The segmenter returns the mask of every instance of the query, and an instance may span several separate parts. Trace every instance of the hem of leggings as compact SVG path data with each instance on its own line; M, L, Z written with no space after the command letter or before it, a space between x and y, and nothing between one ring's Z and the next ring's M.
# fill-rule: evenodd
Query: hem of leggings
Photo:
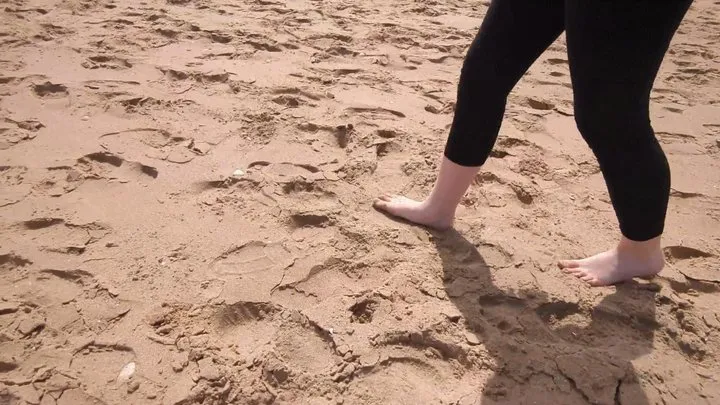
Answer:
M664 230L663 228L657 229L653 232L629 232L625 229L621 228L621 232L624 237L629 240L635 242L646 242L656 238L662 236Z
M479 162L472 161L469 159L461 159L455 156L451 156L451 154L446 148L443 154L443 156L452 162L460 166L467 167L480 167L485 163L483 162Z

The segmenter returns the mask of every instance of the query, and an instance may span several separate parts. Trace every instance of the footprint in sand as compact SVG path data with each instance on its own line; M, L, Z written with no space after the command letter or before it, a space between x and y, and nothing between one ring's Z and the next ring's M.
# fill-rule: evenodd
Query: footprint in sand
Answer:
M191 141L183 137L171 135L168 131L162 129L148 128L137 128L121 131L108 133L104 134L99 137L101 143L106 149L116 153L120 153L126 156L134 156L138 157L143 156L155 159L162 160L177 164L183 164L191 161L199 154L190 147Z
M0 150L5 150L26 141L32 140L37 136L39 131L46 127L38 120L27 120L19 121L9 118L5 118L4 122L0 123Z
M185 81L189 80L200 83L207 84L226 83L229 79L229 73L225 71L204 71L182 70L176 69L174 68L160 67L159 70L164 74L166 78L172 81Z
M339 350L346 354L335 342L332 332L298 311L265 301L255 301L236 300L218 307L208 306L200 309L194 316L195 324L208 331L218 330L222 336L217 343L224 345L229 344L233 349L231 356L243 358L252 357L262 371L262 381L273 386L281 386L295 379L300 372L311 380L327 379L328 374L339 374L342 368L338 369ZM211 354L204 345L195 344L196 350L204 359L198 361L200 377L212 381L227 377L232 371L227 362L228 356L220 354ZM190 388L180 385L172 388L173 403L183 403L184 399L191 397ZM262 403L269 403L273 399L263 387L249 386L245 394L254 398L265 398L264 394L270 397ZM186 310L179 310L171 316L180 319L187 317ZM221 395L208 391L204 394L209 398ZM345 377L351 377L351 373L345 373ZM182 368L182 363L178 363L178 368ZM190 336L189 330L184 333Z
M43 32L38 35L39 39L46 41L51 41L61 39L65 37L73 35L76 31L64 26L57 25L50 23L42 23L41 25Z
M136 97L126 98L118 101L127 113L139 113L145 115L152 115L156 110L161 109L165 110L172 109L181 110L186 107L197 107L199 106L195 101L187 99L182 99L166 100L149 97L138 96Z
M555 104L551 102L545 100L534 98L526 98L526 104L531 108L537 110L546 111L555 109Z
M130 161L108 152L94 152L77 159L73 164L55 166L47 168L46 177L36 185L34 191L40 194L45 194L55 198L73 191L87 181L102 180L111 181L117 181L122 183L134 180L142 180L148 178L157 178L159 172L156 168L136 162Z
M84 224L77 224L69 223L60 218L48 217L37 217L15 225L16 232L20 238L27 237L32 240L32 244L44 251L74 255L80 255L84 253L89 246L99 241L111 232L107 226L95 222Z
M350 113L359 114L370 118L374 118L387 119L388 117L393 118L405 118L406 116L404 113L396 110L380 107L360 106L346 107L346 111Z
M104 164L112 166L115 168L122 168L131 172L148 176L154 179L158 177L158 170L153 167L139 163L126 160L118 156L108 152L97 152L86 155L78 160L78 164L76 167L86 173L86 178L92 178L97 176L104 177L110 176L103 176L95 165L94 163ZM114 172L111 176L116 176Z
M473 182L477 187L471 188L465 201L464 205L473 205L480 200L492 207L499 207L506 206L508 200L520 202L520 206L525 207L531 206L539 199L543 197L543 193L532 180L523 175L522 177L512 172L507 172L501 177L495 173L488 171L480 171Z
M82 66L87 69L110 69L114 70L119 69L127 69L133 66L127 59L112 55L96 55L88 57L86 61L82 63Z
M32 184L28 183L25 181L28 176L28 168L24 166L0 166L0 208L19 203L21 201L25 199L32 189Z
M720 274L717 274L717 270L720 265L720 261L717 255L698 249L691 247L674 245L663 248L665 254L666 260L688 279L697 282L708 283L704 286L697 285L698 288L709 289L709 291L720 291Z
M327 97L297 88L287 87L289 88L279 88L272 90L271 94L276 95L272 100L274 103L291 108L296 108L302 106L317 107L317 103L315 103Z
M41 98L60 98L67 97L69 94L68 89L65 85L61 84L54 83L47 81L46 82L32 85L32 90L35 95Z

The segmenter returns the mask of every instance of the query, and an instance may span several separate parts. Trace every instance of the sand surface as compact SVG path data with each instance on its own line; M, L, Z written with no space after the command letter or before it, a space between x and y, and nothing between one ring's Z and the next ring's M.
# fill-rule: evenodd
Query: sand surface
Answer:
M536 63L511 96L497 148L465 198L455 231L437 234L388 219L371 208L372 198L386 191L422 197L432 185L454 107L454 94L463 55L487 9L487 1L432 1L0 0L0 404L82 405L91 404L625 404L720 404L720 7L716 1L697 0L672 44L651 97L654 126L674 171L665 245L669 266L658 279L593 290L554 267L557 258L581 257L613 246L617 224L597 164L575 128L565 43L562 37Z

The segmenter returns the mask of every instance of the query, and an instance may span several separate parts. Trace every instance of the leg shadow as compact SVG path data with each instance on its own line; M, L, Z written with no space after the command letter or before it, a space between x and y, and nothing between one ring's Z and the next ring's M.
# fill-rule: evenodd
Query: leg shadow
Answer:
M492 270L483 258L497 254L498 248L488 244L475 245L454 230L432 235L443 264L445 289L448 296L464 317L468 329L475 333L492 357L494 375L471 403L482 404L615 404L649 405L631 361L650 352L652 348L654 332L659 326L655 318L655 293L632 283L617 287L616 291L599 302L578 303L554 299L542 291L533 290L515 291L502 291L493 284Z

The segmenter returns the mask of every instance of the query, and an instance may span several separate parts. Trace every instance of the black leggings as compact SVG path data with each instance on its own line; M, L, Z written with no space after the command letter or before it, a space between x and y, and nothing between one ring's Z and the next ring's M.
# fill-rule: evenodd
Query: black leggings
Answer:
M575 118L578 128L599 162L623 235L632 240L643 241L662 235L670 190L670 172L667 160L654 134L649 117L649 99L652 86L671 39L693 0L555 0L549 1L527 0L493 0L477 35L469 49L463 66L458 90L456 110L445 153L448 159L462 166L480 166L486 161L495 142L503 118L507 96L534 61L565 29L571 77L573 85Z

